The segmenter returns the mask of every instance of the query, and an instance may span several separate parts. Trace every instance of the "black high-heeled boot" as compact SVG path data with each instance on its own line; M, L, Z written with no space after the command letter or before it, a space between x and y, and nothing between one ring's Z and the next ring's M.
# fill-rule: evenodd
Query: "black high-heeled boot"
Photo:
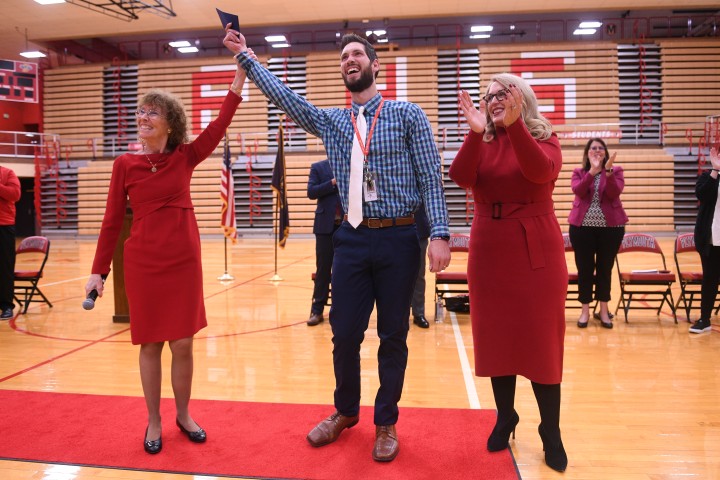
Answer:
M545 453L545 463L551 468L559 472L563 472L567 469L568 461L567 456L562 441L558 432L556 441L552 441L545 431L541 422L537 429L543 443L543 449Z
M491 452L496 452L509 448L509 440L511 433L514 440L515 436L515 429L519 421L519 416L516 411L513 410L513 414L509 420L501 424L498 416L498 421L495 426L487 441L487 449Z
M567 467L568 462L566 453L563 446L560 434L560 418L561 384L540 384L535 382L531 382L532 387L537 400L540 412L541 422L538 428L539 434L543 443L543 448L545 452L545 460L547 465L556 471L563 472Z
M487 442L487 449L492 452L500 451L508 448L508 443L511 432L514 439L514 430L519 421L519 417L514 408L514 401L517 376L511 376L491 377L491 381L493 393L498 413L496 424Z

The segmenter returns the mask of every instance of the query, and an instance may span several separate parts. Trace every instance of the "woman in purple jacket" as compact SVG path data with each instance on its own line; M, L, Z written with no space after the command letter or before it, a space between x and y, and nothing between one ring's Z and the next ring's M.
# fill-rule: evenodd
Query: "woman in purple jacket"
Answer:
M601 304L599 317L602 327L610 329L613 325L608 309L608 303L610 299L612 266L623 238L628 219L619 197L624 188L624 178L622 168L613 164L617 154L609 155L605 142L598 137L589 140L584 150L582 166L573 171L571 187L575 196L569 218L569 235L575 254L575 261L578 272L579 301L582 305L582 311L576 326L580 328L587 328L590 312L589 305L593 298L593 283L595 287L595 299Z

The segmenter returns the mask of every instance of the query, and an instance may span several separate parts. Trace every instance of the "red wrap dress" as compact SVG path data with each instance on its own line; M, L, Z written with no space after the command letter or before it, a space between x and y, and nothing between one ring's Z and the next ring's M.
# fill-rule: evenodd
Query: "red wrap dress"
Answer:
M124 271L126 291L129 305L131 336L133 344L167 341L190 337L207 325L204 303L200 237L190 193L191 178L195 167L212 153L223 137L241 100L235 93L229 92L221 107L219 115L193 142L180 145L171 153L152 154L147 156L128 153L115 158L106 207L92 269L94 274L107 274L124 218L128 196L133 213L133 221L130 234L124 245ZM151 172L150 160L157 166L157 172Z
M507 129L498 128L496 138L488 144L482 140L482 135L470 132L448 171L450 178L462 188L472 189L475 210L471 230L468 263L468 276L476 376L491 376L521 375L537 383L556 384L562 381L565 325L565 302L568 280L562 235L553 207L552 194L563 161L559 142L554 135L546 141L534 140L520 118Z

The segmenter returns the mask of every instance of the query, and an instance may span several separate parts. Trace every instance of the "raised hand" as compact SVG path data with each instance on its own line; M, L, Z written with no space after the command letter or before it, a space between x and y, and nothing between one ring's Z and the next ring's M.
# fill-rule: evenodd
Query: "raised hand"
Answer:
M610 170L612 167L615 160L617 156L617 152L614 152L610 157L606 163L605 168L606 170Z
M718 151L717 147L711 147L709 151L709 156L712 167L712 169L720 171L720 155Z
M504 103L505 109L503 121L504 126L508 127L514 123L522 114L523 98L522 94L514 85L510 85L508 89L510 91L510 95L506 99Z
M480 106L479 110L475 107L471 98L468 92L463 90L458 94L459 106L468 124L473 131L480 134L484 133L487 126L486 107L484 99L480 101Z
M246 51L247 49L246 41L243 35L239 32L231 28L231 23L228 23L225 28L226 34L223 40L223 44L234 54Z

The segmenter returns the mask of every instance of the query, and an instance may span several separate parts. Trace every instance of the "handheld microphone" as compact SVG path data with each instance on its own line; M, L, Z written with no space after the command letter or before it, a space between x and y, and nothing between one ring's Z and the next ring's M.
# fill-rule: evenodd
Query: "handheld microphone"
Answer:
M83 309L88 310L92 310L99 295L97 289L93 289L87 296L87 297L82 303ZM103 285L108 275L101 275L103 283Z

